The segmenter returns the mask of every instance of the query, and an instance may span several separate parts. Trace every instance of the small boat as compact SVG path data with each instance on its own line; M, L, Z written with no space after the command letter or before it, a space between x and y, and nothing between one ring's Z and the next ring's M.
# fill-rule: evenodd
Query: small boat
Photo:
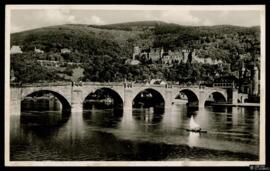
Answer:
M190 129L186 129L186 131L197 133L207 133L207 131L201 130L196 130Z
M190 129L195 130L197 130L202 129L200 127L195 121L193 117L194 116L191 116L190 123L189 122Z
M200 126L196 123L192 115L191 117L189 125L191 127L188 129L186 129L187 131L199 133L205 133L208 131L205 131L201 130Z

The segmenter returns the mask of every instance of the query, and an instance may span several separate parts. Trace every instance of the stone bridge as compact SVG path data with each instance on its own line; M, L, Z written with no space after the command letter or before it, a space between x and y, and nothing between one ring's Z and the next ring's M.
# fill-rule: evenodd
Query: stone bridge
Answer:
M34 93L39 92L49 92L59 99L63 106L63 109L71 110L73 112L83 112L83 103L86 98L89 94L94 92L99 89L103 89L111 91L122 101L124 110L132 110L133 101L135 97L143 91L147 90L154 93L158 95L157 98L161 98L164 102L165 108L171 108L174 103L176 96L182 93L186 95L188 99L188 103L195 103L199 107L204 107L206 100L211 96L215 100L223 99L223 102L228 102L228 93L226 89L215 87L188 86L174 85L149 85L145 84L125 83L102 83L88 82L84 82L79 85L74 85L71 83L63 83L59 84L55 83L37 84L27 84L15 87L12 86L10 89L11 97L10 103L11 109L12 114L20 114L21 110L21 101L26 97ZM234 96L235 92L234 90L231 96ZM231 101L234 103L235 100Z

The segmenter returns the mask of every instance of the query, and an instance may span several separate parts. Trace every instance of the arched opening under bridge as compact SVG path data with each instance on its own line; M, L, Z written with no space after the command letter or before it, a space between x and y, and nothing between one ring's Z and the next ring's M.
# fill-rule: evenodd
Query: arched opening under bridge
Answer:
M164 98L162 94L156 90L151 88L147 88L139 92L134 98L132 102L132 105L133 109L148 109L152 111L154 113L156 113L160 114L164 113L165 103L165 102Z
M123 107L123 100L119 94L114 90L110 88L100 88L93 92L91 93L84 99L83 106L84 109L90 109L94 108L99 109L109 109L113 108L122 109Z
M25 96L24 96L21 102L21 123L24 124L34 126L32 125L39 126L57 126L62 124L66 122L68 119L71 113L71 106L67 99L64 96L57 92L49 90L41 90L30 93Z
M91 124L102 124L108 126L113 125L117 122L121 120L123 115L123 100L119 94L114 90L110 88L99 88L93 92L88 95L84 100L83 105L83 117L85 122Z
M226 101L227 103L226 98L222 93L218 92L213 92L211 93L210 93L206 100L205 99L204 105L207 106L215 104L215 105L222 104L226 103Z
M180 90L178 94L177 94L175 98L175 102L183 104L183 103L187 105L189 107L198 107L199 101L199 100L197 96L192 90L188 89L182 89L184 90Z

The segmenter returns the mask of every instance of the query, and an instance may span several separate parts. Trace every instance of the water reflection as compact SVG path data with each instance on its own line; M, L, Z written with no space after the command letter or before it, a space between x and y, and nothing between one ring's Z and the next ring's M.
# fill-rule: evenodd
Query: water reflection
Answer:
M66 124L69 119L71 113L68 111L62 110L62 106L56 98L50 99L43 98L39 99L33 99L27 100L22 101L22 110L19 121L24 135L30 134L34 134L39 137L44 138L50 137L55 135L56 134L57 134L59 128Z
M200 134L200 133L193 132L189 132L188 143L189 146L192 147L197 146L199 142Z
M148 108L136 108L129 110L105 109L107 110L95 109L86 110L82 113L63 114L59 111L50 110L46 111L23 111L20 117L15 116L11 116L11 160L120 160L141 160L145 159L174 160L180 158L215 160L221 160L225 156L220 153L215 153L211 150L215 150L226 151L227 160L231 158L228 152L241 153L246 153L255 155L247 159L254 159L258 156L259 130L259 110L255 108L226 107L189 108L185 105L178 104L162 112ZM186 131L189 125L191 115L206 133L200 134ZM188 145L193 150L202 148L206 151L200 150L195 151L198 155L194 156L191 151L186 149ZM238 155L236 160L241 160L248 155ZM161 155L153 157L153 153Z
M142 121L147 124L155 124L160 123L163 118L164 111L163 109L159 110L154 110L154 108L145 108L139 109L135 108L134 110L133 108L133 118L138 121Z
M84 110L83 115L84 123L85 121L88 125L95 126L103 127L108 128L117 128L119 123L121 122L123 115L123 110L121 109L108 109L104 110L100 109L96 109L92 110Z

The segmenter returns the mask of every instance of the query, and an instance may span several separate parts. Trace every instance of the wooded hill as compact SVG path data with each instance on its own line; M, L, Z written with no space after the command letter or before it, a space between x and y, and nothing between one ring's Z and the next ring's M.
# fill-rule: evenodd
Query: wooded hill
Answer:
M59 52L61 48L67 48L75 52L79 53L81 62L94 55L108 55L112 57L117 57L130 58L132 55L133 46L136 45L143 48L158 47L162 47L166 49L182 48L185 49L190 48L199 50L199 57L204 58L208 57L220 59L231 62L230 58L233 58L237 55L251 53L259 54L260 27L242 27L226 25L214 26L183 26L156 21L150 21L148 22L135 22L105 25L72 25L72 24L48 27L11 34L11 45L20 45L23 51L33 51L34 47L44 50L46 53L55 52L53 53ZM68 59L72 61L74 59Z
M124 78L140 80L149 78L163 78L167 80L177 81L184 77L192 77L193 80L207 78L216 74L215 70L216 66L213 66L213 72L208 65L184 66L186 67L176 65L170 68L159 68L163 66L127 66L124 64L126 59L131 59L134 45L145 49L162 47L166 50L178 48L185 49L197 49L197 57L204 58L220 59L226 63L231 64L231 71L223 70L218 73L231 72L239 70L239 61L241 56L244 56L245 60L249 62L260 57L260 26L248 27L243 27L226 25L212 26L185 26L157 21L145 21L141 22L135 22L105 25L89 25L69 24L42 28L11 34L11 45L19 45L24 53L11 56L11 64L18 81L22 75L31 74L34 70L28 71L23 63L27 60L28 66L35 66L29 64L37 59L45 59L52 60L56 57L62 56L65 61L78 62L84 63L84 80L99 81L108 81L123 80ZM62 48L70 49L72 53L63 55L60 52ZM35 55L34 51L35 47L44 51L44 54ZM188 68L190 75L185 75L186 71L180 68ZM204 67L209 73L200 72ZM44 76L44 81L51 76ZM26 80L20 79L28 83L31 80ZM189 68L196 68L196 71L192 70ZM17 56L23 56L24 60Z

